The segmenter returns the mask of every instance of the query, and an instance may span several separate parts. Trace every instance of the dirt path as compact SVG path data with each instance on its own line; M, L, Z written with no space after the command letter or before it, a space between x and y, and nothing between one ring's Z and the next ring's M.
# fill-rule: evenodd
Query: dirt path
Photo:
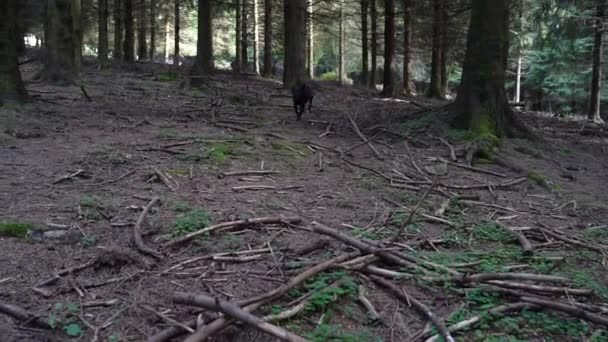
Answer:
M406 102L377 100L363 90L319 84L313 112L297 123L287 94L277 82L219 74L196 90L180 90L171 73L155 69L132 72L88 68L85 75L86 90L94 102L86 102L78 88L31 84L27 86L37 101L24 109L2 111L0 143L0 219L33 223L53 232L37 232L24 238L0 237L0 302L13 303L36 313L58 328L51 332L19 326L7 316L0 316L0 333L6 341L65 340L69 334L94 336L83 320L98 328L111 321L99 334L101 341L140 341L171 325L154 312L181 322L194 318L198 310L171 302L171 294L177 291L204 293L228 300L248 298L268 291L309 266L352 249L333 239L325 247L299 255L293 252L322 240L319 234L281 224L224 230L169 248L161 248L166 242L210 224L268 216L301 217L305 228L315 221L358 238L380 241L391 239L404 223L410 210L419 202L435 171L441 173L446 166L435 159L450 159L448 148L433 136L418 132L409 142L409 154L403 139L380 132L371 141L380 158L354 134L344 114L351 115L362 128L380 124L395 132L415 131L426 119L416 117L404 124L392 118L409 116L420 108ZM510 141L503 149L505 158L534 172L518 173L497 165L478 166L486 172L449 165L438 184L402 235L400 249L416 257L458 269L458 273L519 272L568 276L568 286L593 289L597 297L576 299L589 304L604 305L608 291L602 255L583 247L563 243L533 227L560 228L564 236L576 237L603 250L608 245L606 175L608 160L606 132L596 129L581 134L581 124L560 122L529 116L525 120L547 139L545 144L533 145ZM340 279L339 291L317 296L303 314L283 323L284 327L318 341L410 341L425 328L426 319L356 271L338 269L316 277L262 311L266 313L284 310L290 301L311 290L320 290ZM499 320L458 335L463 341L513 335L535 341L547 336L562 341L576 341L601 327L549 311L526 311L517 318ZM399 282L409 295L420 300L451 323L515 299L481 291L475 286L418 279ZM157 195L162 203L152 208L143 225L145 244L163 253L160 261L138 254L131 243L132 227L144 206ZM537 248L533 257L522 255L518 243L495 222L524 232ZM252 329L224 333L219 341L264 341L272 339ZM368 314L356 299L359 284L369 291L368 297L380 314L380 323L370 321ZM31 288L58 271L93 260L95 265L67 274L35 291ZM220 177L222 173L237 171L273 171L277 174ZM211 257L162 273L180 262L204 255ZM261 249L260 253L215 254ZM99 301L111 301L108 306L97 306ZM463 296L462 287L473 289Z

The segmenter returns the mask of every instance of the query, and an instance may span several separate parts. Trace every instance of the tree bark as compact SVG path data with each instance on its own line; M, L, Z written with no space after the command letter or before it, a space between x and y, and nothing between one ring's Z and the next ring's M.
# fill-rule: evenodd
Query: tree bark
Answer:
M150 40L149 57L150 61L154 61L155 53L156 55L156 43L157 45L156 38L157 25L156 22L157 18L156 17L156 0L150 0Z
M607 2L606 0L598 0L596 12L596 28L593 51L593 60L592 77L590 95L588 117L589 120L596 123L604 123L600 113L601 91L602 66L603 52L603 34L606 27L605 18Z
M127 62L135 62L135 33L134 28L133 5L133 0L125 0L124 14L125 26L124 54L124 60Z
M376 0L370 0L370 6L371 28L371 67L369 81L370 79L370 87L376 90L377 68L377 46L378 48L377 40L378 36L377 27L377 7Z
M138 17L138 35L137 33L138 41L138 60L145 60L148 55L147 41L146 16L146 0L139 0Z
M19 104L25 102L28 98L27 93L22 80L18 64L17 40L16 30L17 12L17 8L19 0L5 0L0 3L0 18L4 18L0 23L0 107L7 104Z
M108 7L108 0L99 0L98 7L98 58L100 62L107 62L108 56L108 14L109 16Z
M514 102L516 103L520 103L521 101L521 80L522 64L522 60L521 51L522 50L518 49L518 55L516 71L516 80L514 96Z
M259 30L258 7L258 0L253 0L253 58L253 71L256 75L260 73L259 60Z
M307 0L284 0L285 15L284 26L285 24L284 51L284 75L283 79L285 87L289 88L299 82L303 82L306 76L305 63L306 16Z
M308 0L308 47L308 76L310 79L314 79L314 22L313 18L314 9L313 0Z
M83 28L81 0L72 0L71 3L72 5L71 10L72 20L72 29L74 40L73 50L74 62L76 70L77 75L79 75L81 70L82 64L82 51L84 36L84 32Z
M428 97L433 98L443 99L446 97L442 87L442 43L442 20L444 8L444 0L433 0L433 8L434 12L433 27L432 52L431 77L429 88L427 95Z
M360 82L364 85L369 84L369 53L368 30L368 20L369 0L360 0L361 14L361 21L362 27L361 32L362 56L361 77Z
M384 39L385 43L384 61L384 78L382 94L384 96L390 97L395 95L394 66L395 40L395 0L385 0L385 35Z
M77 60L77 51L79 51L79 41L76 21L80 19L73 17L77 11L75 7L75 0L47 0L45 27L47 52L47 58L44 65L42 76L45 80L56 83L69 84L73 83L79 76L79 60Z
M240 73L243 66L241 38L242 34L241 30L242 28L242 0L235 0L236 13L235 17L235 31L236 53L236 58L234 68L234 72Z
M248 0L242 0L241 25L241 58L242 62L241 71L248 71L248 46L247 35L248 21L247 12Z
M23 20L19 20L24 17L25 1L18 1L16 5L14 14L17 19L15 24L15 28L12 33L16 36L14 40L16 45L17 53L19 57L26 55L26 48L24 36L25 31Z
M343 84L345 80L345 74L344 76L345 68L345 28L344 5L344 0L340 0L339 5L339 54L338 79L340 84Z
M180 20L181 22L180 13L180 0L175 0L174 7L174 45L173 66L179 66L180 60Z
M193 69L198 73L211 73L214 67L213 60L213 49L212 18L212 7L211 0L198 0L198 32L197 51L197 55Z
M272 51L272 32L273 34L272 25L272 0L264 0L265 11L264 24L264 61L263 76L267 78L272 78L273 75L272 70L273 66Z
M469 130L482 138L512 136L525 136L528 132L524 125L516 119L509 107L504 84L509 46L509 0L495 0L491 2L484 0L472 0L471 18L462 77L453 112L454 116L452 123L455 127Z
M113 58L116 60L122 60L123 56L123 43L124 35L123 18L123 10L124 0L114 0L114 45Z
M448 28L449 26L447 9L444 3L441 14L441 49L440 47L441 55L440 59L441 77L441 88L443 92L444 98L448 93L449 82L448 73Z
M410 68L412 52L411 46L412 18L412 0L403 0L404 16L404 36L403 45L404 53L403 76L403 87L405 96L413 96L412 87L412 81L411 77Z

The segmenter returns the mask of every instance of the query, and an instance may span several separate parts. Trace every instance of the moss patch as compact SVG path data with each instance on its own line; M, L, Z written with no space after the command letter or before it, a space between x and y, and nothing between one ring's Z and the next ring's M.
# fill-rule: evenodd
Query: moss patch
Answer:
M10 221L0 221L0 236L11 237L15 237L22 238L27 236L28 232L35 229L34 224L28 222Z
M547 176L533 170L530 170L527 176L529 181L534 184L551 192L558 193L562 191L561 186L557 183L553 181Z

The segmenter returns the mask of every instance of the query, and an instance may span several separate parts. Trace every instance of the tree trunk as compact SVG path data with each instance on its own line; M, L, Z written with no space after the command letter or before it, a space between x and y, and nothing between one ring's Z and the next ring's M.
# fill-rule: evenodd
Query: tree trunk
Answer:
M384 39L385 43L384 61L384 78L382 94L384 96L390 97L395 95L394 66L395 40L395 0L385 0L385 35Z
M308 47L308 75L310 79L314 79L314 27L313 12L314 14L313 0L308 0Z
M23 20L19 20L25 17L24 15L25 5L25 1L18 1L16 5L14 14L16 18L15 28L12 33L16 36L14 40L16 45L17 51L18 56L24 56L26 53L26 48L24 36L24 25Z
M236 26L235 31L236 53L236 58L233 72L234 71L240 73L242 70L243 65L241 40L242 34L241 30L242 28L242 0L235 0L236 14L236 18L235 22ZM268 1L270 0L265 0Z
M173 66L179 66L180 60L180 19L181 21L180 14L180 0L175 0L174 7L174 45Z
M285 87L289 88L299 82L303 82L306 76L305 59L306 20L306 14L307 0L284 0L285 15L284 26L285 24L284 51L284 75L283 79Z
M403 81L404 96L413 96L412 87L412 81L410 72L410 68L412 52L411 46L412 18L412 0L403 0L404 14L404 38L403 42L404 44L404 48Z
M345 80L345 74L344 76L345 68L345 28L344 5L344 0L340 0L339 5L339 16L340 14L339 23L339 56L338 77L339 83L343 84Z
M444 99L445 95L442 86L442 43L442 21L444 5L444 0L433 0L434 13L433 26L432 53L431 78L429 88L427 95L428 97L433 98Z
M79 50L79 40L75 22L80 18L73 17L76 11L74 4L75 0L47 0L45 28L47 52L47 56L42 75L44 80L65 84L71 84L79 77L79 64L76 51Z
M444 98L448 93L449 82L448 71L448 27L449 23L447 10L445 4L442 9L441 34L441 49L440 47L441 55L440 59L441 73L441 89L442 87Z
M114 0L114 45L113 58L116 60L122 60L123 56L123 41L124 37L123 16L123 8L124 0Z
M248 50L247 31L248 25L247 10L248 0L242 0L241 33L241 58L242 62L241 71L248 72Z
M74 40L73 50L74 62L76 70L77 75L79 75L81 70L82 62L82 50L83 44L84 34L82 18L82 14L81 0L71 0L72 8L72 29Z
M377 29L377 7L376 0L370 0L370 5L371 27L371 67L369 81L370 79L370 86L374 89L376 89L377 67L377 46L378 48L377 40L378 36Z
M133 0L125 0L124 14L125 22L125 29L124 52L124 60L127 62L135 62L135 33L134 29L133 6Z
M362 26L361 33L362 55L361 78L360 80L361 84L365 85L369 84L369 53L368 30L368 18L369 0L360 0L361 14L361 22Z
M606 0L598 0L596 12L596 28L594 45L593 50L593 63L591 87L589 104L588 119L593 122L600 123L604 123L601 117L600 109L601 95L602 60L603 54L603 34L605 27L605 22L604 22L607 3Z
M259 34L258 5L258 0L253 0L253 71L256 75L260 73L259 62Z
M108 56L108 14L109 16L108 8L108 0L99 0L98 7L98 57L99 61L104 63L107 62Z
M146 0L140 0L139 4L138 13L138 60L145 60L148 54L147 42L146 18Z
M169 49L168 45L170 40L170 20L169 15L165 15L164 18L164 34L163 49L164 63L168 63L169 61Z
M197 55L193 69L198 73L205 73L207 74L212 72L214 67L213 60L213 49L212 18L212 7L211 0L198 0L198 32L197 51Z
M22 80L18 64L18 60L16 36L17 7L20 0L5 0L0 3L0 18L4 18L0 23L0 107L7 104L19 104L27 101L27 93Z
M156 21L157 20L156 15L156 0L150 0L150 40L149 57L150 61L154 62L154 58L156 53L156 32L157 28Z
M273 66L272 53L272 0L264 0L265 7L264 32L264 63L263 76L267 78L272 78L273 75L272 70Z
M466 51L461 82L453 111L454 117L452 123L455 127L472 131L478 137L487 139L492 137L515 136L521 136L528 132L521 122L515 118L509 106L504 84L509 46L509 0L473 0L472 5L470 26L467 39Z
M516 103L520 103L521 101L521 80L522 64L522 60L521 51L522 50L518 49L518 58L517 62L516 79L514 97L514 102Z

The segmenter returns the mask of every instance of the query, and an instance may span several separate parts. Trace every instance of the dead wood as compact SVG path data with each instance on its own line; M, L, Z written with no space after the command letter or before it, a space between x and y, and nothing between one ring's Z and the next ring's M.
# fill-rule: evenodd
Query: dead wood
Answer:
M412 306L433 323L445 341L450 342L456 342L446 327L443 321L424 304L415 298L407 294L399 287L386 279L371 274L370 277L376 283L389 290L407 306Z
M216 122L212 124L217 127L230 129L241 132L247 133L251 133L252 131L249 129L234 125L225 123L222 123Z
M155 173L163 183L164 184L172 191L177 191L179 188L179 184L177 181L167 174L166 174L159 169L155 167L154 168Z
M568 244L581 247L603 254L607 253L608 251L606 248L602 248L601 246L595 245L589 242L581 241L572 239L561 234L551 229L543 228L536 228L541 232L555 239L559 240Z
M259 330L267 333L285 341L298 342L306 342L307 340L289 331L264 321L264 320L248 312L236 304L222 300L216 297L212 297L200 294L197 294L197 304L206 309L224 313L225 315L237 320L245 323ZM185 293L177 293L173 295L173 300L179 304L188 304L188 300L190 299L190 295Z
M90 184L85 184L85 186L102 186L115 183L120 181L126 178L135 173L135 170L130 170L116 179L98 183Z
M379 160L384 160L384 159L380 154L373 144L371 142L360 130L356 123L349 114L345 114L347 118L350 122L352 126L355 133L367 144L370 149Z
M561 287L543 286L524 283L520 283L504 281L496 280L490 280L485 282L500 287L502 287L520 290L525 290L535 292L547 293L556 294L567 295L590 296L595 292L591 289L587 289L571 288Z
M249 312L253 311L267 303L283 295L293 288L299 285L303 282L319 273L324 272L347 260L357 257L360 253L348 253L336 257L309 268L300 274L292 278L286 283L275 289L267 293L245 300L236 302L239 306L247 306L243 309ZM203 341L210 336L221 330L228 325L232 323L228 318L221 317L200 329L186 340L188 342L199 342Z
M381 321L379 313L376 310L371 302L367 297L367 292L365 287L361 285L359 285L358 290L358 299L365 308L367 310L368 316L373 322Z
M80 169L75 172L64 176L52 182L54 183L51 184L57 184L63 182L67 180L71 180L75 178L84 174L86 170Z
M517 239L523 251L523 255L527 256L531 256L534 252L534 248L530 241L525 237L525 235L512 229L497 222L496 223L498 226L512 235Z
M503 314L510 312L517 311L528 308L533 308L537 306L527 303L519 302L511 304L498 306L489 310L484 313L470 318L452 325L447 328L450 333L454 333L459 331L468 329L478 323L483 319L490 317L496 316L497 319L503 317ZM428 342L435 342L440 341L441 335L436 335L432 336L432 332L428 331L421 336L416 340Z
M205 228L195 232L190 233L182 237L164 244L162 248L167 248L187 242L197 237L211 232L220 229L243 228L248 226L260 224L280 224L284 223L293 224L297 224L301 222L301 218L297 217L262 217L250 219L242 220L221 223Z
M567 282L567 278L556 276L536 274L524 273L481 273L477 274L464 274L459 277L456 277L453 279L463 284L485 282L492 280L514 280L527 281L546 282L563 283Z
M140 215L135 224L133 228L133 239L136 246L138 250L143 254L151 256L157 259L162 259L162 255L158 252L145 245L144 240L143 242L141 227L145 218L152 207L160 201L160 197L154 197L146 206Z
M454 147L446 140L440 137L439 138L439 139L441 142L442 143L448 147L450 154L450 158L452 162L457 162L458 159L457 159Z
M577 317L590 322L608 327L608 318L592 313L578 307L569 304L558 302L554 300L545 300L540 298L534 297L527 297L525 296L520 298L520 300L540 306L546 308L562 312L572 316Z
M93 102L92 98L89 96L86 90L84 85L80 85L80 87L79 87L81 91L87 100L89 102Z
M526 176L521 178L515 179L500 183L493 183L474 185L460 185L440 184L441 186L449 189L462 190L478 190L490 188L497 189L506 189L523 183L527 181Z
M218 175L218 179L219 177L221 179L226 177L241 176L256 176L269 175L273 175L280 174L280 172L278 171L272 171L255 170L251 171L241 171L223 172Z
M11 304L0 302L0 312L9 316L21 322L30 323L34 323L35 325L45 329L52 329L52 328L45 319L33 314L22 308L18 306Z
M448 164L453 166L474 172L490 175L502 178L506 178L509 177L505 174L497 172L494 171L471 166L464 164L450 161L439 158L434 158L430 160L437 160Z
M406 221L402 224L400 228L393 238L389 241L392 242L396 242L401 236L405 228L412 223L414 217L416 213L422 204L436 185L436 178L435 178L430 186L425 192L414 208L410 213Z
M298 256L302 256L329 246L329 240L325 239L319 239L315 241L308 245L302 246L304 247L294 249L291 251L294 255Z

